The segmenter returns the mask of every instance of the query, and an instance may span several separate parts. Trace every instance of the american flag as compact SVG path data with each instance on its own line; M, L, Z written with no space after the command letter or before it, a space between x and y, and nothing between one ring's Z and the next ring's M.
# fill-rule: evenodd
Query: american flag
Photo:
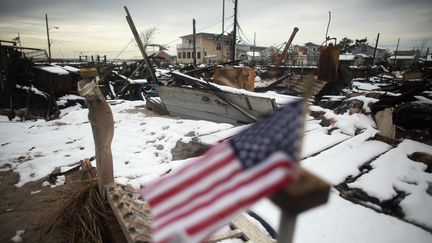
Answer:
M153 238L155 242L200 242L206 239L209 235L230 222L236 214L244 210L259 199L269 195L293 179L296 159L300 144L301 129L303 120L303 100L296 100L286 105L269 116L256 122L252 126L229 139L212 146L204 155L196 159L184 167L167 176L163 177L147 186L141 192L144 199L147 200L152 209Z

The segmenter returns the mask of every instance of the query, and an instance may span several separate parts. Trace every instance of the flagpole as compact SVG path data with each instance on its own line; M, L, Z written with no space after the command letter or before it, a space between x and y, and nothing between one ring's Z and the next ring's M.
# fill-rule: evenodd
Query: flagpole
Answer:
M277 243L292 243L294 235L296 222L297 218L297 214L291 213L281 207L281 214L279 228L278 232ZM311 98L314 85L315 78L312 76L305 76L308 77L304 81L303 99L304 99L303 103L304 107L303 112L303 117L301 125L299 129L301 129L301 134L299 137L299 147L296 158L297 166L301 159L302 147L304 134L304 130L306 117L309 112L309 107L308 103L310 98ZM300 175L299 174L299 168L296 168L296 175L294 179L295 180L299 179Z

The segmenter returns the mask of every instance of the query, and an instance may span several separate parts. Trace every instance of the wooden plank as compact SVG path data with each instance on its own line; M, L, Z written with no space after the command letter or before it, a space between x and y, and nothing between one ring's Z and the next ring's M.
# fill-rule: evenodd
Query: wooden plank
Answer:
M256 117L261 117L273 111L277 107L274 99L270 99L265 97L249 96L242 94L233 94L225 92L215 91L217 95L203 90L198 90L186 88L172 87L164 87L160 86L158 89L159 95L170 113L181 117L197 119L203 119L221 122L225 122L234 124L249 123L255 121L249 117L218 97L220 95L224 96L228 102L236 105L250 114Z
M229 231L223 234L217 235L211 237L204 242L208 243L215 243L224 240L230 239L239 238L243 236L243 232L239 229L236 229Z
M249 240L253 242L266 243L272 243L276 242L276 241L266 234L254 224L243 215L241 215L235 219L232 223L233 226L242 231L246 240Z
M122 186L115 183L112 183L105 186L107 194L107 199L116 218L128 243L148 242L152 242L152 233L150 211L149 206L144 202L132 198L132 197Z

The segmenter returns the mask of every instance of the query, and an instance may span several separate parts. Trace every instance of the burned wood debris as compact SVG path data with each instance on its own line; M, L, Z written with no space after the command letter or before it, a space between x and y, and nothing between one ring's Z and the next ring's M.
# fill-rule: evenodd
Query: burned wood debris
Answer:
M98 84L104 96L109 99L145 100L147 108L161 114L169 114L186 118L241 124L253 122L281 105L268 93L298 96L302 95L306 81L313 80L314 84L312 91L314 104L332 110L337 114L367 113L372 115L382 135L393 139L399 136L413 136L419 132L430 138L431 104L431 86L432 70L427 58L406 68L389 61L369 62L365 56L361 61L355 55L341 54L339 48L328 39L322 46L311 44L317 51L313 52L316 65L303 65L302 48L295 51L291 44L299 29L295 27L288 41L277 50L252 60L244 59L218 63L211 62L187 65L166 60L158 52L148 56L129 15L128 22L143 57L141 60L129 60L108 62L104 56L104 62L86 62L81 60L73 63L67 62L48 63L46 52L38 49L18 47L11 42L4 41L0 42L1 60L1 112L11 118L18 117L22 120L39 118L54 119L60 114L60 109L78 103L85 105L82 99L72 96L64 98L65 94L77 94L77 82L80 78L79 68L94 67L98 69ZM365 97L376 100L372 102L364 102Z

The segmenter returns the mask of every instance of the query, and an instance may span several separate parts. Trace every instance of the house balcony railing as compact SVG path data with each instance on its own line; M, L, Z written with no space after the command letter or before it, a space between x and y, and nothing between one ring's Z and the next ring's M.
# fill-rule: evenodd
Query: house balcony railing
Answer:
M193 48L193 44L178 44L176 45L177 49L189 49Z

